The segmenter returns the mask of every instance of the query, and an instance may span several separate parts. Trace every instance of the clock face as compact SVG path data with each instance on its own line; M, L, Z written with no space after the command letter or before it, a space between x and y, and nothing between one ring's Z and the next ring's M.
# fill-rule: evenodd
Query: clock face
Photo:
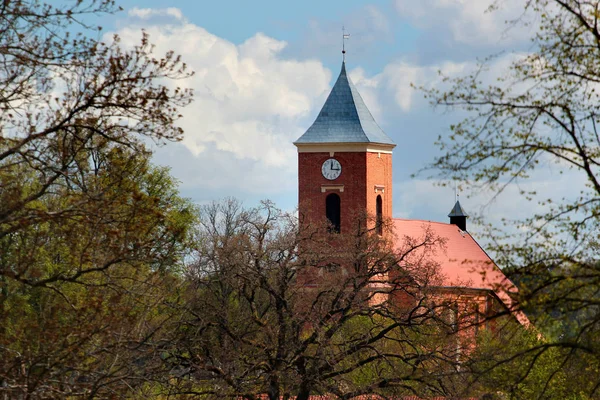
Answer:
M322 174L326 179L330 180L334 180L340 176L341 172L341 164L336 159L330 158L323 163L322 168Z

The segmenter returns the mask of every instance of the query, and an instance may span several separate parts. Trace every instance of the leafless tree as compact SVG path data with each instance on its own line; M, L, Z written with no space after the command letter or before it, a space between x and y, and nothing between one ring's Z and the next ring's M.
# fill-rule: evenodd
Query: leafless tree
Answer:
M425 230L422 237L406 240L403 248L394 248L391 234L380 236L375 230L375 222L360 217L352 235L330 233L326 227L312 227L298 223L295 217L280 211L267 202L255 209L245 210L234 199L202 207L194 261L188 272L190 281L186 312L180 324L180 337L173 341L166 360L173 374L179 377L174 392L200 394L223 397L254 399L263 394L272 399L289 398L306 399L313 394L329 394L348 399L363 394L451 394L450 376L456 371L457 361L456 347L449 346L449 332L430 300L429 287L440 279L436 264L425 264L422 250L428 251L443 245L443 241Z

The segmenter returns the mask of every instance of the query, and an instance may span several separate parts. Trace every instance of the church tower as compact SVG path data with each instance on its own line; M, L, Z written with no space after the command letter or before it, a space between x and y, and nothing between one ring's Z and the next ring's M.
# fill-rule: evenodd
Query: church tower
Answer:
M365 212L377 218L375 228L381 233L380 220L392 217L392 151L395 145L376 123L357 90L347 75L344 62L342 65L341 72L330 94L312 126L294 143L298 149L299 211L301 222L316 224L329 221L333 230L339 232L351 232L353 219Z

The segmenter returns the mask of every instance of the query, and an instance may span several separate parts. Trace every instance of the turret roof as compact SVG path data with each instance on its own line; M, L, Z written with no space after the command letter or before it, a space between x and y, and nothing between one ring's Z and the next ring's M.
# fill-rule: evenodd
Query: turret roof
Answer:
M325 103L313 124L294 144L321 143L373 143L395 145L377 124L361 97L358 91L346 73L345 63L342 63L341 72Z
M468 217L468 216L464 211L461 206L458 200L457 200L454 206L451 211L448 215L448 217Z

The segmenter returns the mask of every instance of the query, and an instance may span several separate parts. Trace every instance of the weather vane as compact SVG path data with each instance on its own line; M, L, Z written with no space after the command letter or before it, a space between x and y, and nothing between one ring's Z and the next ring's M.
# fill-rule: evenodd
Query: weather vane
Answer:
M350 34L348 34L345 32L345 28L343 25L342 30L342 34L343 32L342 39L342 46L343 62L345 62L345 52L346 54L345 47L345 41L350 38Z

